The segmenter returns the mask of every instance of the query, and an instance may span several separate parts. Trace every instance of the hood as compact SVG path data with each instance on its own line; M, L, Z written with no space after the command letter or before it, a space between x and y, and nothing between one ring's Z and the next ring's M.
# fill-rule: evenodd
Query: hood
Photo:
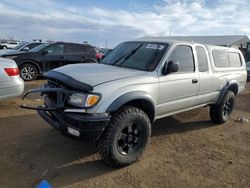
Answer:
M25 53L30 53L26 51L19 51L13 50L8 52L4 54L1 55L8 56L13 56Z
M92 86L95 86L103 83L121 79L128 78L141 75L146 73L145 71L141 71L113 66L109 65L93 63L87 63L85 64L81 64L69 65L52 70L66 75L71 77L74 79Z
M1 50L0 51L0 56L3 55L4 55L10 52L14 51L16 50L8 49L3 49Z

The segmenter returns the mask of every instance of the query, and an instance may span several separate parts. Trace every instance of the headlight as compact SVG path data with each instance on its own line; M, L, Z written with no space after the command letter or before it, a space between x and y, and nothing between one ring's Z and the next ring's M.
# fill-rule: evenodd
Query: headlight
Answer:
M7 56L4 58L10 59L14 59L18 57L19 56Z
M69 104L76 107L85 108L85 107L88 108L94 106L100 99L100 95L94 94L87 94L79 93L75 93L71 95L68 99L68 104Z

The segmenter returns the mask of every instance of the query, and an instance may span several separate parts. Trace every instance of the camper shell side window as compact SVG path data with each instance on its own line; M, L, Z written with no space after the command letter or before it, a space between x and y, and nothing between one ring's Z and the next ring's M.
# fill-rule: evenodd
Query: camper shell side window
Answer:
M215 66L219 68L234 67L240 67L242 66L242 62L240 54L237 52L230 51L217 49L214 49L212 52L212 54Z

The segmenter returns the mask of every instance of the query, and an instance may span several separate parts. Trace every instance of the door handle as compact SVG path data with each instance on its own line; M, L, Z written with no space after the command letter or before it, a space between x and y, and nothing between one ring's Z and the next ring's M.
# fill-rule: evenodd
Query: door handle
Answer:
M193 84L198 83L198 79L192 79L192 82Z

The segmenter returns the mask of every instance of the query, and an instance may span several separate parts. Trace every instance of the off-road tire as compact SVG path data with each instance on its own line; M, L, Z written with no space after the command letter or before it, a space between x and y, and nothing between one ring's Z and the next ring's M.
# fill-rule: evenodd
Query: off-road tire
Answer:
M20 66L20 74L21 78L25 81L32 81L36 79L38 75L38 71L36 67L34 65L27 63L26 63ZM27 71L31 71L26 74L29 74L30 72L30 77L25 75L25 74L23 73Z
M138 108L134 107L126 106L117 112L113 115L107 128L97 143L97 147L101 156L104 160L106 164L113 167L117 167L117 168L126 166L131 164L137 161L142 154L146 146L149 141L151 133L151 124L149 119L145 112ZM138 126L137 135L137 143L132 142L133 147L131 145L132 153L129 153L129 148L127 155L121 152L121 148L127 143L122 143L120 148L118 143L122 140L120 139L125 137L126 139L123 139L122 142L128 142L128 137L123 136L125 135L126 128L135 126L134 125ZM134 128L131 133L132 134L136 133ZM130 133L126 134L129 135ZM132 130L132 128L129 129ZM126 150L126 145L125 148Z
M234 108L235 102L235 94L231 91L227 91L223 99L220 104L214 105L213 104L210 108L210 116L211 120L215 123L221 124L227 121L229 118ZM225 112L226 111L228 112Z

